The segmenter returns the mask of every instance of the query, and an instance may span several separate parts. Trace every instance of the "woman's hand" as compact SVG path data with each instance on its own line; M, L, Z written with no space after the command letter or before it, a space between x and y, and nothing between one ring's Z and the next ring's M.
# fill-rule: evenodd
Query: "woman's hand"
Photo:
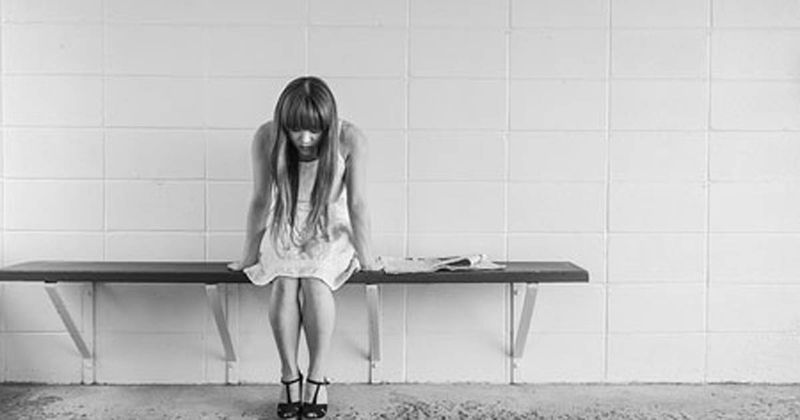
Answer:
M243 269L253 265L258 261L254 259L253 258L251 262L250 260L244 261L241 260L237 261L231 262L227 264L227 268L232 271L242 271Z
M384 268L383 267L382 261L378 258L376 259L371 261L361 262L361 270L364 271L380 271Z

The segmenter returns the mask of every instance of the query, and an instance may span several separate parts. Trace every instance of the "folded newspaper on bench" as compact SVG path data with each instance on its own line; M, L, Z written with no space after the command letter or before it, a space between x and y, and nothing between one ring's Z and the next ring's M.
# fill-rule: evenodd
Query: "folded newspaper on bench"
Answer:
M480 270L493 270L504 269L503 265L497 264L489 260L485 254L475 254L471 255L465 255L445 257L419 257L413 258L379 257L383 267L383 271L389 274L433 272L446 270L451 271Z

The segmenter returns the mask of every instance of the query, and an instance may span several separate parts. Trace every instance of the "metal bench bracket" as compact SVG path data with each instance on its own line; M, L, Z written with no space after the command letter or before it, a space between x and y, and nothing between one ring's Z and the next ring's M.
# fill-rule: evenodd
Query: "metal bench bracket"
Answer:
M58 290L58 283L54 281L45 281L45 289L57 312L61 318L66 328L84 360L91 359L92 356L80 332L76 326Z
M218 284L206 284L205 287L209 305L213 313L225 353L225 358L228 363L228 369L230 372L231 362L236 362L236 357L224 312L222 306L222 298L220 293Z
M525 294L523 306L519 324L515 336L515 341L512 356L512 378L511 382L514 383L518 377L519 361L523 357L530 329L537 293L537 283L526 283L525 288ZM515 289L515 294L517 293Z

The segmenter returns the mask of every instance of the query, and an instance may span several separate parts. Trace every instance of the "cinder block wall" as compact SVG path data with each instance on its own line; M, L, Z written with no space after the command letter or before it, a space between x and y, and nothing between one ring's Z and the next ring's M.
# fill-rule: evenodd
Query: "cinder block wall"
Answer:
M338 98L342 116L365 128L371 143L370 199L378 254L399 256L483 252L498 260L571 260L591 271L589 285L541 286L528 348L517 379L528 382L713 381L800 382L800 115L800 3L793 0L440 0L170 1L92 0L56 1L2 0L2 260L5 265L32 259L105 260L232 260L239 256L251 183L249 145L255 128L270 117L278 92L295 76L308 73L327 79ZM220 383L226 380L222 349L201 285L139 285L66 286L66 300L96 355L96 381L106 383ZM383 287L384 360L377 373L386 381L509 381L510 333L520 297L503 285ZM75 382L84 381L80 357L40 284L0 284L0 381ZM226 301L242 382L276 382L280 373L261 288L228 287ZM338 382L368 380L366 316L363 288L349 285L337 292L338 314L330 376Z

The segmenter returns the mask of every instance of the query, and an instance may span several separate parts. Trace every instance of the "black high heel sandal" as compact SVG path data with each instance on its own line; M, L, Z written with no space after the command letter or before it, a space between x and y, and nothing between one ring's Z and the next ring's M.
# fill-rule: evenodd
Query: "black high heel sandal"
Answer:
M304 419L317 419L324 418L327 413L328 403L321 404L317 404L317 399L319 391L321 385L328 385L331 383L326 379L320 382L308 378L307 382L316 386L316 388L312 402L303 404L302 414Z
M284 419L299 418L301 414L302 398L302 383L303 377L302 373L299 373L299 377L289 381L285 381L281 378L281 383L285 386L287 402L285 403L278 403L277 408L277 414L279 418ZM300 382L299 400L294 402L291 401L291 395L289 385Z

